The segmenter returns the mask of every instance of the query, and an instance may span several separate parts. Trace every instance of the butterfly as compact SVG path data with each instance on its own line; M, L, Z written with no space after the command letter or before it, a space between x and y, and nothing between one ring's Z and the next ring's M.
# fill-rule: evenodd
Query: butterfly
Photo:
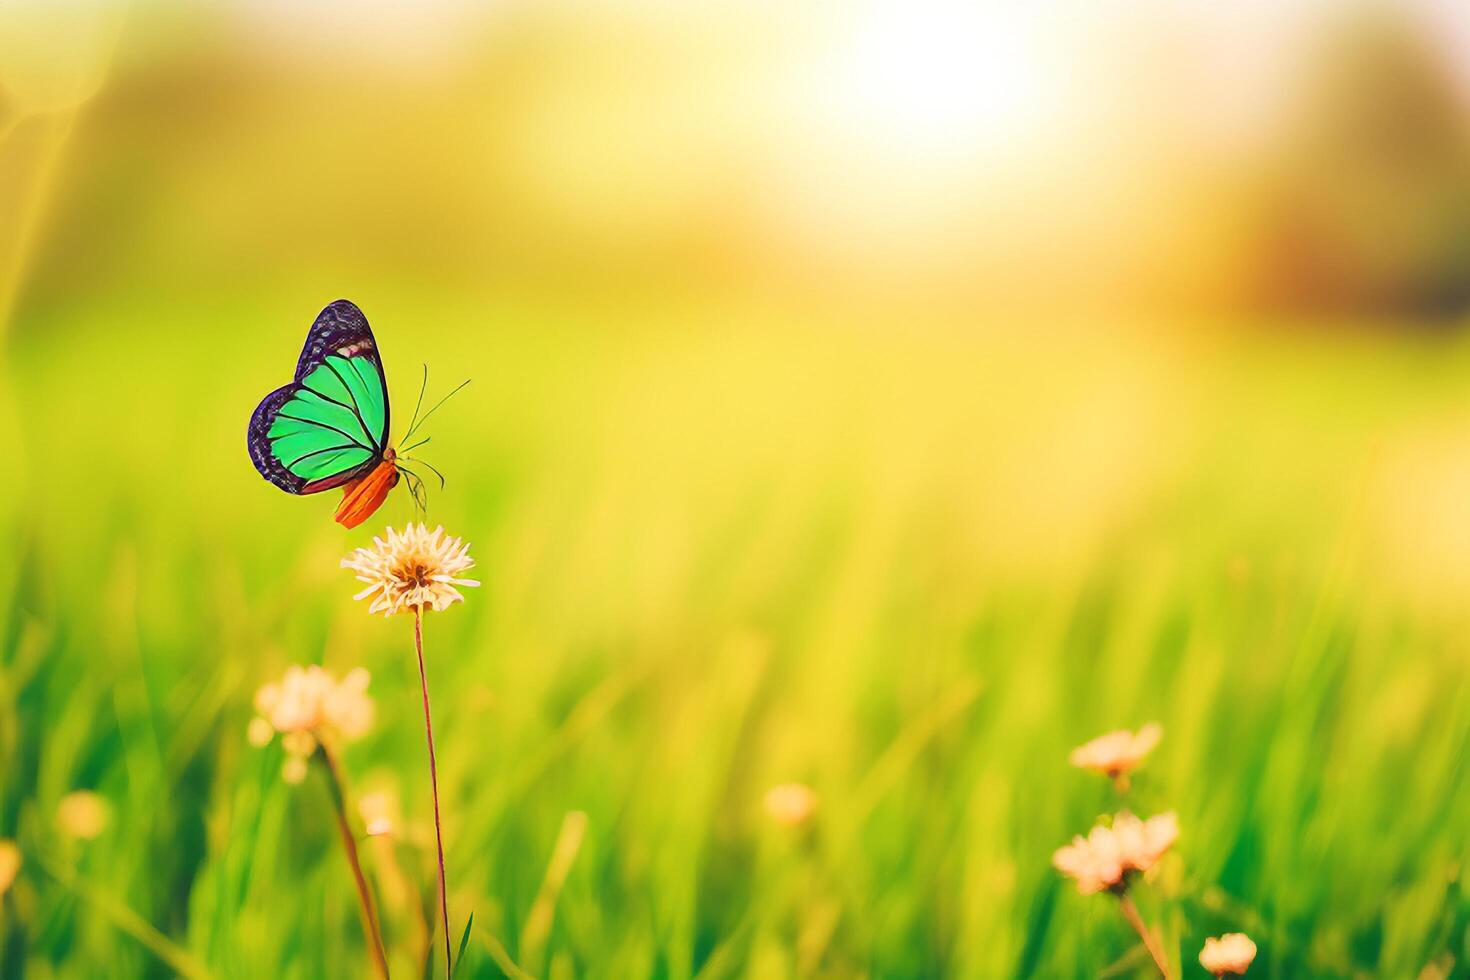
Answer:
M403 477L417 506L424 508L423 480L402 462L410 457L390 445L391 410L386 379L376 340L361 309L344 298L326 306L311 325L292 381L264 397L251 416L246 440L252 462L266 480L290 494L307 495L343 487L344 494L333 518L348 529L358 526L376 511ZM422 387L405 442L423 421L417 415L423 399ZM424 439L407 448L412 449L428 441Z

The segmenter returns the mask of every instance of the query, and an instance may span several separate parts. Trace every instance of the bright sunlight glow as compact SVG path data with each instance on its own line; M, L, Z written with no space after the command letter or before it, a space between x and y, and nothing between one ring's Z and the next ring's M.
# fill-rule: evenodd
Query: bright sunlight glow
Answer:
M1003 210L1022 205L1037 178L1037 163L1048 159L1053 141L1066 135L1060 108L1071 103L1061 85L1074 77L1065 61L1065 32L1057 31L1052 5L999 4L982 0L873 0L841 11L842 22L823 31L816 50L807 52L797 78L781 86L788 129L771 143L779 148L778 198L770 203L773 220L796 248L850 257L857 253L889 265L903 254L923 263L937 249L953 251L946 238L974 226L976 206Z
M880 0L862 9L838 43L821 73L831 122L877 151L918 164L1007 155L1039 134L1051 107L1052 85L1038 40L1037 17L1021 4L966 3L947 0L908 3Z

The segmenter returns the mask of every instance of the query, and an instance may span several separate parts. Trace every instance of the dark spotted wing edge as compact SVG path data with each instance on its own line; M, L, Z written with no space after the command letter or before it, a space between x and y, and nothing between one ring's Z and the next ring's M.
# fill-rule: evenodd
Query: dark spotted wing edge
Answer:
M386 378L374 336L363 313L352 301L341 299L326 306L317 316L310 329L296 368L294 379L298 384L325 361L329 354L338 353L344 356L367 356L376 368L384 394L384 421L381 436L376 447L380 456L387 450L391 428L391 406L387 393Z
M389 437L390 419L385 376L374 338L365 317L354 303L339 299L325 307L312 324L296 368L295 381L271 392L259 404L253 413L247 431L247 444L252 463L266 480L288 493L299 495L321 492L342 486L372 470L382 461ZM267 434L281 408L297 392L303 389L301 380L322 364L328 354L340 352L346 349L357 355L369 355L377 370L385 391L384 420L382 439L375 455L356 467L320 480L308 481L292 473L275 457Z

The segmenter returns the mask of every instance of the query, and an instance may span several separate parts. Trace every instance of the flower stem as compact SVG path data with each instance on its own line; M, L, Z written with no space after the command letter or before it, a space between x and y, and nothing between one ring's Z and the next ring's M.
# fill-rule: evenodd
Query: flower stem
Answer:
M354 835L351 829L346 810L347 791L343 775L335 757L326 744L322 742L320 749L330 776L330 786L337 823L345 854L354 878L359 899L361 919L377 973L384 980L389 980L389 971L380 926L369 887L361 866Z
M422 606L415 606L414 637L421 683L431 779L435 824L438 865L438 878L440 906L444 931L446 966L446 978L452 978L451 961L451 937L449 927L445 868L436 765L428 689L423 651L422 632Z
M1167 980L1170 975L1164 954L1156 939L1143 921L1131 898L1125 891L1118 895L1122 912L1132 928L1136 931L1153 960L1161 975Z

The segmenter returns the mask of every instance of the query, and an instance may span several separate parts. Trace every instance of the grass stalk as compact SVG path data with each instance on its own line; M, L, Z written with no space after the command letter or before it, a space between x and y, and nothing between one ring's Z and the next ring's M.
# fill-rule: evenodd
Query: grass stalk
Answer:
M390 916L395 913L409 920L413 934L412 950L419 967L415 972L415 976L423 976L424 966L430 959L433 940L430 921L426 916L424 898L418 886L413 882L405 871L398 852L399 843L391 833L369 836L368 847L372 848L374 865L379 875L381 894L387 912Z
M1130 896L1124 891L1118 894L1121 909L1125 918L1137 933L1163 978L1169 980L1170 976L1166 958L1156 938L1144 922Z
M117 929L130 936L151 952L178 975L193 980L212 980L212 974L187 950L162 933L134 910L71 870L48 858L42 856L37 862L49 875L96 910Z
M541 973L542 955L552 927L557 900L584 838L588 821L587 815L580 811L571 811L565 815L542 882L522 929L520 938L519 955L526 968L534 974Z
M347 789L341 768L331 749L323 742L318 745L330 777L329 782L338 828L346 858L353 875L359 900L359 910L364 932L368 941L376 973L385 980L389 979L389 969L379 920L368 882L362 868L356 843L347 812Z

